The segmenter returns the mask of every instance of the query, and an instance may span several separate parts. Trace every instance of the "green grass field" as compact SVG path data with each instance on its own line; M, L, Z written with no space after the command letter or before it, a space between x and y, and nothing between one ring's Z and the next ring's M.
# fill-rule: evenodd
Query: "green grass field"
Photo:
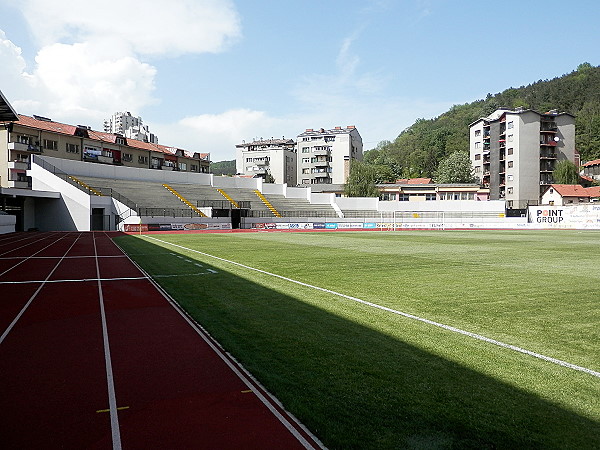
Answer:
M597 372L600 368L600 232L563 231L462 231L414 232L385 232L170 234L122 237L116 240L166 290L329 448L600 448L600 377L579 371L346 298L338 293L471 332Z

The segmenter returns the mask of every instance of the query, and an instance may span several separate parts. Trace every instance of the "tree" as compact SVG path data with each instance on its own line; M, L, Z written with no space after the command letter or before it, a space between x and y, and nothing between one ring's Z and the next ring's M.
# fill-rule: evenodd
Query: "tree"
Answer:
M468 154L462 151L458 151L451 154L440 163L434 175L434 179L436 183L470 183L475 182L472 165Z
M556 184L564 184L575 185L580 183L579 168L572 162L568 160L563 160L558 162L554 171L553 172L553 179Z
M375 185L377 182L377 172L376 167L365 163L361 161L353 160L350 167L350 171L344 192L347 197L379 197L379 191Z

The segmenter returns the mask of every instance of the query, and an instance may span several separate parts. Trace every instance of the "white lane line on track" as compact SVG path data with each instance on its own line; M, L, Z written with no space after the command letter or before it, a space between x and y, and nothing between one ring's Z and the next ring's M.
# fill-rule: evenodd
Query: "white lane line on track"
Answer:
M581 366L535 352L474 333L427 319L370 302L334 291L305 283L286 277L222 258L166 241L150 236L143 236L147 238L188 251L199 254L224 262L280 279L306 287L341 297L370 307L378 309L428 324L437 327L478 340L534 357L557 365L585 373L600 378L600 372Z
M49 244L45 247L39 250L31 255L27 257L26 257L19 262L15 264L1 273L0 272L0 277L32 258L39 253L45 250L66 237L66 234L65 236L61 236L58 240L54 240ZM61 260L65 258L65 255L61 256ZM6 252L9 253L11 252Z
M15 248L11 248L10 250L3 252L5 253L0 253L0 256L2 256L12 252L16 250L19 250L35 243L46 239L50 239L54 234L52 234L48 233L43 235L38 239L33 240L30 242L24 245ZM67 237L66 233L64 236L63 234L59 240L65 237ZM53 241L52 243L56 242L57 241Z
M146 274L148 280L174 309L175 309L192 328L210 347L217 355L257 397L298 441L307 449L325 449L324 445L296 418L284 408L282 404L268 391L239 363L230 355L224 351L216 340L199 324L184 311L169 295L163 288L159 285L134 261L126 254L132 264L136 266L142 273ZM305 438L299 430L305 433L315 444L314 446ZM278 408L286 414L280 412ZM296 424L295 427L292 422Z
M0 260L9 260L30 259L55 259L60 257L58 256L32 256L26 257L23 256L19 257L0 257ZM70 256L64 257L65 260L72 259L76 259L97 258L93 255L84 255L82 256ZM99 254L98 258L102 259L107 258L124 258L124 256L118 255L112 255L100 256Z
M62 257L50 272L44 281L42 281L40 285L33 294L14 319L0 337L0 345L12 329L33 301L47 281L61 263L62 261ZM70 246L65 253L65 256L75 244L81 235L81 233L73 242Z
M55 283L66 283L89 282L98 282L119 281L142 280L149 279L145 276L140 276L138 277L126 277L104 278L93 278L71 279L47 280L34 280L12 281L4 281L0 282L0 285L23 284L31 284L44 283L48 284ZM187 276L202 276L210 273L215 274L219 272L210 268L205 272L201 272L182 274L155 274L151 276L154 278L180 277Z
M105 359L109 407L113 448L115 450L121 450L121 441L118 416L116 397L110 352L107 323L104 305L104 301L99 266L99 259L96 257L96 268L98 283L98 289L101 317ZM94 253L97 255L96 234L93 234Z

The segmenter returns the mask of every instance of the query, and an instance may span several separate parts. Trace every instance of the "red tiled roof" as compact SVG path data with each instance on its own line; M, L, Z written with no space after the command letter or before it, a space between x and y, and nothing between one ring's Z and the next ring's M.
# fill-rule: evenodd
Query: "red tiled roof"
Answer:
M15 124L56 133L74 136L76 130L80 127L47 120L39 120L33 117L23 115L19 114L19 120ZM210 153L194 153L186 150L127 138L126 141L128 146L141 149L163 153L175 154L178 149L187 157L192 158L197 154L201 159L206 160L210 158ZM117 135L110 133L86 129L89 139L115 144Z
M594 187L584 188L583 186L579 185L552 184L551 187L562 197L595 197L600 196L600 186Z
M32 117L27 116L19 114L19 120L13 123L34 128L53 132L63 134L70 135L74 135L77 127L52 121L38 120Z
M600 159L595 159L597 160L590 161L584 164L583 163L583 167L595 165L600 165Z
M433 179L429 178L410 178L408 179L400 179L396 180L396 184L413 184L417 185L424 184L431 184Z

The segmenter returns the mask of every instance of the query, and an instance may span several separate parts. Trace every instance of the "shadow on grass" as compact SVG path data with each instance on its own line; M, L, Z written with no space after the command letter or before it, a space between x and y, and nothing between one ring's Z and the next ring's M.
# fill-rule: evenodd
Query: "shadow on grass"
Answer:
M157 281L203 326L295 415L330 448L600 448L600 424L525 391L360 324L331 313L243 277L208 264L203 256L201 265L216 272L201 276L159 277ZM175 247L163 247L144 240L127 237L117 242L152 275L189 273L192 266L184 260L194 256Z

